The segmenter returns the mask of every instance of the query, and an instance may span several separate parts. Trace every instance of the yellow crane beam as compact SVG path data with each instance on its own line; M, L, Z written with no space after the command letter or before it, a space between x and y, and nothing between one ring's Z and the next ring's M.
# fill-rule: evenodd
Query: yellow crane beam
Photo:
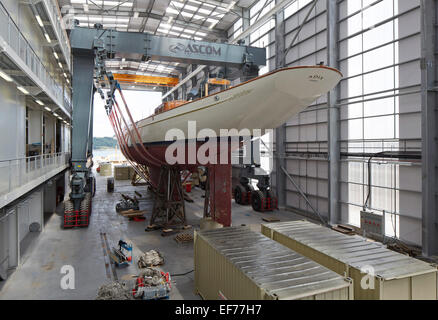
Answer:
M209 78L208 81L209 84L217 85L221 85L230 86L231 82L231 81L225 79L215 78Z
M176 86L179 82L179 78L171 77L146 76L142 75L121 74L113 73L114 79L122 83L143 85L158 86L171 87Z

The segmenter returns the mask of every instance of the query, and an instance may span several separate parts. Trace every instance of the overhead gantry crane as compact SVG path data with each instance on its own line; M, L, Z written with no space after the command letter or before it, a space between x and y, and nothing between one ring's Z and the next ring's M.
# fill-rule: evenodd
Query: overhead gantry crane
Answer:
M124 59L143 61L153 60L226 67L238 70L237 75L246 79L258 76L259 66L266 65L266 49L240 45L234 45L223 43L215 43L177 38L171 38L143 33L122 32L111 30L104 30L97 24L94 29L76 27L71 31L70 38L73 56L73 83L72 146L71 173L70 184L71 188L70 199L66 201L64 219L64 227L88 226L91 209L91 200L95 190L95 179L92 174L93 108L93 98L96 91L96 86L103 81L111 81L109 89L114 90L116 81L111 73L105 69L105 59ZM211 207L221 211L221 223L225 225L229 224L231 220L231 205L213 204L218 195L212 194ZM111 108L111 100L106 105ZM228 189L226 195L232 195ZM103 99L104 94L99 90ZM106 98L110 98L112 93Z

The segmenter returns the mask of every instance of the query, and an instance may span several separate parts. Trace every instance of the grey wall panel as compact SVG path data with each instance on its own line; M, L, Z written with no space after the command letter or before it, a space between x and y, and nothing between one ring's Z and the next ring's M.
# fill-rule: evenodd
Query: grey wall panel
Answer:
M42 131L41 133L42 127L42 112L38 110L32 110L30 109L28 114L29 118L28 122L29 124L29 144L38 143L42 143Z
M59 67L53 55L53 51L47 42L37 23L35 16L29 6L16 0L2 0L3 5L5 6L15 23L17 25L24 36L31 45L33 49L48 70L52 77L61 83L65 80L61 72L59 72Z
M18 225L19 241L21 242L24 238L29 232L29 223L30 219L29 214L29 199L24 200L18 204L17 209L18 207Z
M400 138L403 139L421 139L421 113L417 112L418 113L411 114L407 114L405 115L401 114L399 118L400 134Z
M7 271L9 263L9 246L8 248L9 242L9 232L8 219L5 212L0 212L0 279L4 280L7 276Z
M410 243L419 244L421 245L422 241L421 236L421 220L413 219L403 216L399 218L399 231L400 237L402 240ZM421 213L421 208L419 208L419 209Z
M25 156L25 97L19 94L14 85L6 82L0 78L0 127L5 134L0 135L0 160L10 159L14 159Z
M374 153L384 151L419 151L421 144L421 97L419 92L421 80L420 63L420 18L419 1L391 0L342 0L337 2L339 7L339 64L344 77L340 85L340 102L341 152ZM287 169L319 211L326 214L328 208L327 189L328 184L327 155L327 100L325 95L305 111L287 122L286 135ZM374 159L372 163L371 208L377 212L385 212L388 236L394 234L391 218L395 224L396 236L420 245L421 233L421 171L415 163L400 163ZM286 57L286 66L311 65L327 60L326 1L319 1ZM341 222L360 225L360 213L368 193L368 180L367 157L359 158L348 157L341 160ZM285 47L289 46L310 7L310 1L297 0L285 9ZM287 182L287 206L310 212L305 202L298 194L291 183Z
M36 222L37 223L41 226L43 225L43 195L42 191L37 191L32 194L30 198L29 207L29 225Z

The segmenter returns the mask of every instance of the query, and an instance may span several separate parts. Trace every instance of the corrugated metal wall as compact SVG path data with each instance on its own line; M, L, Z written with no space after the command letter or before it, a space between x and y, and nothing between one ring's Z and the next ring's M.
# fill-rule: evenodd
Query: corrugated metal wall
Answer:
M345 77L341 84L341 152L352 152L375 153L383 151L421 151L421 95L420 91L421 79L420 60L421 52L420 23L420 1L389 0L371 1L350 1L340 2L340 65ZM388 235L397 234L401 239L421 245L421 163L407 163L375 162L371 165L372 179L371 208L380 212L386 211L386 231ZM341 179L342 220L357 225L361 222L359 217L361 208L367 196L367 159L350 159L342 162Z
M341 153L375 153L383 151L417 151L421 150L420 39L420 0L344 0L338 1L339 13L339 61L344 77L340 85L341 141ZM315 208L324 216L328 216L328 146L327 97L323 96L314 105L286 123L286 166L289 173L299 184ZM421 244L421 163L371 160L372 184L370 206L375 212L385 213L387 236L395 234L403 240L416 244ZM312 65L327 61L327 25L326 0L319 0L316 6L285 59L286 66ZM367 163L369 159L348 157L341 160L341 222L360 225L360 212L368 194L368 180ZM284 9L285 31L285 46L287 49L311 7L311 0L296 0ZM252 45L267 47L268 69L262 69L262 73L275 68L275 21L271 20L250 37ZM287 207L294 210L312 212L291 183L287 181ZM229 31L230 39L240 33L242 23L240 19ZM260 0L257 9L251 9L250 16L253 21L265 2ZM267 10L275 4L273 0L263 10ZM275 188L275 173L271 178Z
M328 130L327 117L327 97L323 96L313 105L286 124L286 168L289 173L297 182L305 193L316 210L323 216L327 216L328 208L328 166L325 155L328 151L327 134ZM285 66L312 65L327 61L327 30L326 1L319 1L285 58ZM292 40L296 35L310 8L309 1L298 0L285 9L284 15L285 23L285 47L289 48ZM291 183L286 181L286 207L293 209L297 209L301 211L310 212L310 208Z

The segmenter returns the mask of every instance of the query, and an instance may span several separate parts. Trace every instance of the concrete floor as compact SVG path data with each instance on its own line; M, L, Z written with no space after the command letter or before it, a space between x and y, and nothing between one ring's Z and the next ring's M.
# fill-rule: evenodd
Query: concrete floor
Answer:
M99 286L114 280L114 276L107 264L109 259L104 253L102 233L106 233L109 246L116 246L120 239L131 242L133 246L134 263L129 267L116 270L118 280L129 280L131 275L137 274L136 257L145 251L152 249L158 250L164 256L165 262L161 269L172 274L180 274L193 270L193 243L179 244L174 239L175 235L162 237L160 231L145 232L145 227L148 223L152 206L152 198L144 186L133 187L129 181L116 181L114 194L106 193L106 178L97 174L97 191L93 203L93 210L89 227L70 230L60 229L62 206L58 208L56 213L50 216L46 222L44 231L33 237L32 242L23 255L20 266L12 273L6 281L0 281L0 299L95 299ZM265 214L254 212L250 206L239 206L232 202L232 220L234 226L244 224L259 232L262 218L275 216L282 221L293 220L301 217L287 211L277 211ZM128 220L115 212L115 203L120 200L122 193L134 196L134 191L140 192L143 196L139 208L147 210L146 221L137 222ZM170 299L201 299L194 292L194 272L183 276L173 277ZM203 191L195 187L189 195L196 201L192 203L186 203L187 222L194 227L189 232L199 228L199 222L203 212ZM65 265L73 266L75 274L75 290L62 290L60 283L62 277L61 268Z

